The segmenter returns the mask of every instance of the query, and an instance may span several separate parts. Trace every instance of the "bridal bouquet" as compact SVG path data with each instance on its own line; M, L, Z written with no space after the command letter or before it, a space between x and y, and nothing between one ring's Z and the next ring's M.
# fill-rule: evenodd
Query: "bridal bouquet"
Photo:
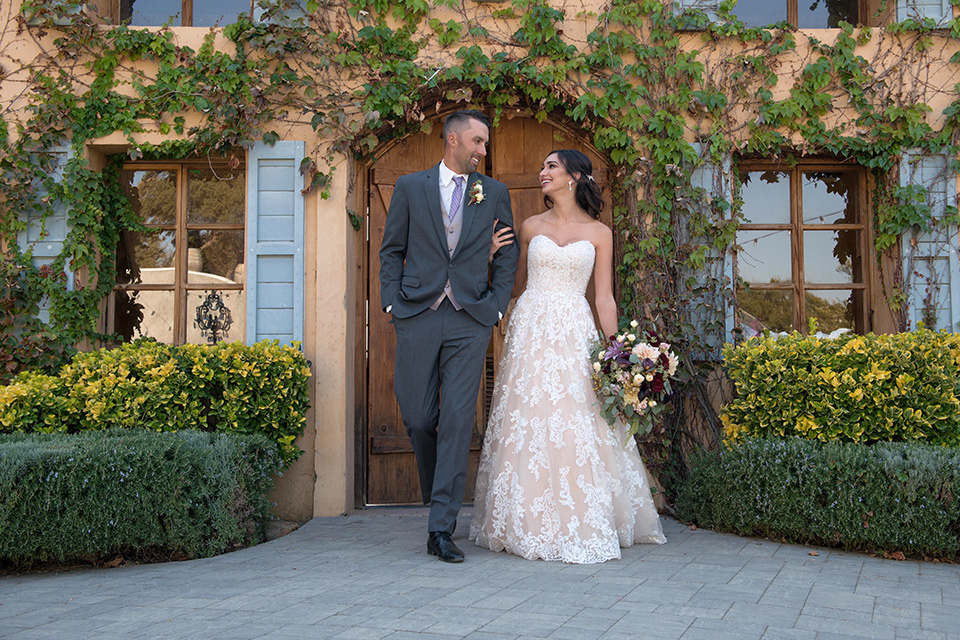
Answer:
M654 416L665 409L664 400L671 392L671 381L675 380L679 361L668 343L660 341L655 335L636 335L638 323L632 320L630 332L611 337L607 340L599 342L593 349L591 357L593 369L592 380L601 405L602 414L612 426L618 418L628 426L630 435L649 433L652 429Z

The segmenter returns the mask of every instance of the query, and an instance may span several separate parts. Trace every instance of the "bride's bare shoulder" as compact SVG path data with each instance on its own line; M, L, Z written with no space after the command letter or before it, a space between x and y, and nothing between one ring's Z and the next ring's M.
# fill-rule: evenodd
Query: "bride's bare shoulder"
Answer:
M521 225L521 232L529 237L536 234L543 227L544 221L543 214L536 214L525 219Z
M603 244L612 244L613 240L613 230L606 224L600 220L596 220L591 222L588 229L591 237L591 241L596 245Z
M526 218L523 223L524 225L537 226L543 224L548 216L549 210L541 213L532 215Z

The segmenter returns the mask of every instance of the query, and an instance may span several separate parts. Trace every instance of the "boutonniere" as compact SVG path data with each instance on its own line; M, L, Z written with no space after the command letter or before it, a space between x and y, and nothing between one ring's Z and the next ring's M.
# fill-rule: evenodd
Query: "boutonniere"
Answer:
M468 205L476 204L482 202L485 196L482 185L481 181L478 179L470 189L470 198L468 202Z

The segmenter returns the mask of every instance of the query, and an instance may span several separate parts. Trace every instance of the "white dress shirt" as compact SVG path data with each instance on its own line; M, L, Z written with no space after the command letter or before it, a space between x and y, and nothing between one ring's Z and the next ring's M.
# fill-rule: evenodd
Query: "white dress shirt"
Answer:
M445 207L449 209L450 203L455 185L454 178L458 176L464 179L463 186L464 191L463 196L463 206L465 205L467 197L466 190L468 176L456 173L447 167L442 160L439 166L439 183L441 199Z

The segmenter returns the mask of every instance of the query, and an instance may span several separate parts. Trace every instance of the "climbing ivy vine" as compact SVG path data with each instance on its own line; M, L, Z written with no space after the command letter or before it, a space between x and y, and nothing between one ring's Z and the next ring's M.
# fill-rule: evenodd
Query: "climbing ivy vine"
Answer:
M6 31L0 54L21 67L3 69L4 81L20 83L20 98L4 106L0 134L0 233L7 248L5 272L7 301L16 287L30 292L2 309L11 317L27 317L44 295L52 301L52 323L42 329L50 342L65 345L97 337L98 303L113 287L112 248L121 229L139 225L115 185L119 156L103 171L94 171L82 155L85 142L119 133L128 139L129 159L236 153L256 140L277 141L291 125L310 125L321 141L302 166L309 190L328 198L332 175L346 157L364 161L385 141L428 129L440 104L454 102L491 107L499 120L524 112L579 127L616 170L612 185L620 250L618 268L623 318L641 318L689 355L715 352L705 333L723 326L724 298L733 294L721 271L711 270L734 246L738 206L723 171L706 172L736 155L790 158L818 153L856 162L872 171L876 189L872 200L877 253L889 252L907 229L933 224L921 189L899 187L896 170L904 148L947 154L956 172L960 108L954 87L935 87L929 80L941 71L953 78L960 62L960 20L938 29L932 22L910 20L874 30L842 24L829 43L783 23L764 28L747 27L731 13L734 1L723 2L718 23L695 11L679 15L663 0L609 0L592 12L559 1L529 0L495 3L447 0L261 0L261 20L247 16L208 34L197 51L180 43L172 30L103 25L70 1L24 0L17 34ZM25 210L48 216L54 201L67 203L72 230L60 258L46 271L35 268L16 243ZM49 150L68 142L75 151L60 182L50 179ZM12 39L30 37L43 44L43 56L21 62L8 52ZM702 389L715 373L710 363L689 361L689 389ZM67 292L60 277L65 266L86 271L88 286ZM137 135L151 126L174 140L157 147L137 143ZM896 281L883 283L893 304L904 299ZM708 394L690 391L711 424ZM25 336L20 320L4 329L10 336ZM665 429L682 430L684 418L677 412ZM712 183L692 179L697 170L711 177Z

